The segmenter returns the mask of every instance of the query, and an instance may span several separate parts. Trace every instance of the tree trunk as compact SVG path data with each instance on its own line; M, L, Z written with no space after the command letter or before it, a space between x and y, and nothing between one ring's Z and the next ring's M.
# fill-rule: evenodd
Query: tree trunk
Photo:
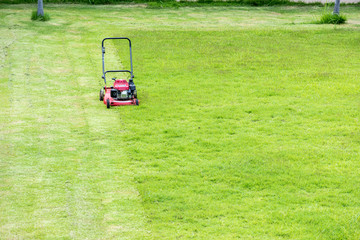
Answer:
M339 15L340 5L340 0L335 0L335 4L333 14L335 15Z
M38 16L44 16L43 4L43 0L38 0L38 4L37 13Z

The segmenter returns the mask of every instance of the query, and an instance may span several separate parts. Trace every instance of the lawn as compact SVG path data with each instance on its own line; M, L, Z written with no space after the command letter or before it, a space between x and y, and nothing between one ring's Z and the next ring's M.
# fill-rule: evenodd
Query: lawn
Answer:
M323 8L311 6L303 7L198 7L150 9L142 5L93 6L83 5L44 5L51 18L50 22L31 22L30 17L35 5L0 5L0 239L360 239L360 180L358 172L360 165L359 105L360 97L360 10L356 7L342 7L341 11L348 17L348 24L340 26L311 24L323 13ZM101 77L101 39L115 36L127 36L133 41L134 74L141 106L129 106L108 109L97 97L103 83ZM114 43L107 46L108 67L128 66L126 44Z

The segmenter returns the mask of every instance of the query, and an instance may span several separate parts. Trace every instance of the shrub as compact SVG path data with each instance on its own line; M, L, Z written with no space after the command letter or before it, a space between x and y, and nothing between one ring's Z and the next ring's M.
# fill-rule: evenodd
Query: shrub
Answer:
M321 16L320 20L315 23L320 24L344 24L347 20L346 16L342 15L332 14L330 13L326 13Z
M44 16L39 15L38 16L37 11L33 11L31 16L31 20L36 21L34 20L41 21L46 21L50 20L50 18L49 14L45 13L44 12Z

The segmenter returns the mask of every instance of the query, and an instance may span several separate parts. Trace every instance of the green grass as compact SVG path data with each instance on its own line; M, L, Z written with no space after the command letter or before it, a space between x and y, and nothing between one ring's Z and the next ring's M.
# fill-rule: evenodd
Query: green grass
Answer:
M44 16L38 15L36 10L32 12L31 16L31 20L44 21L49 21L50 19L50 18L49 14L45 13L44 12Z
M0 5L0 112L0 237L6 239L246 239L358 239L360 235L359 151L360 147L359 127L360 11L355 7L344 7L340 10L348 16L348 24L337 26L311 24L322 11L320 7L216 7L169 9L149 9L141 5L97 6L48 4L44 7L52 17L50 22L29 21L29 9L35 9L36 5ZM101 39L113 36L126 36L132 38L135 78L141 105L107 109L98 99L98 91L103 84L101 77ZM106 52L108 67L128 66L126 44L108 44Z
M328 13L327 14L323 14L320 19L321 20L316 21L316 23L321 24L342 24L346 23L347 19L346 17L347 16L334 14Z

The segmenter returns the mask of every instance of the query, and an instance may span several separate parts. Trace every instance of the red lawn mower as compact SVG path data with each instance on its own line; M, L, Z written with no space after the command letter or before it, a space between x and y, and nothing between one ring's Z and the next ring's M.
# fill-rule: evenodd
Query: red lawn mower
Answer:
M103 73L102 77L104 80L105 85L100 91L100 101L103 101L106 105L108 109L110 106L131 105L139 105L139 101L137 98L137 91L135 85L133 81L134 76L133 73L132 56L131 47L131 42L129 38L123 37L116 38L104 38L102 41L102 61ZM105 71L105 62L104 58L105 52L104 42L107 40L128 40L129 44L130 54L130 60L131 70L111 70ZM114 81L114 85L110 87L106 87L106 73L113 73L116 72L126 72L130 74L130 80L112 78Z

